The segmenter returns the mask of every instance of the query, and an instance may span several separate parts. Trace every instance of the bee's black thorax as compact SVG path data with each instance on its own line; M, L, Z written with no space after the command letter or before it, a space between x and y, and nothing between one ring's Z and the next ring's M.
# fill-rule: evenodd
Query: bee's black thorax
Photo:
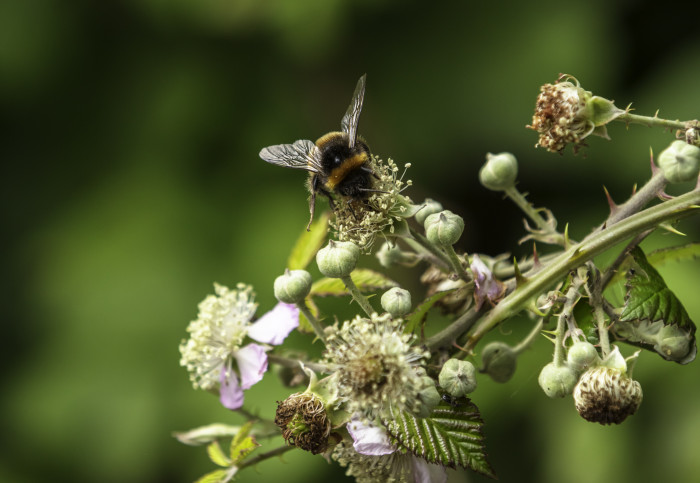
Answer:
M371 186L371 172L364 167L370 163L370 152L368 147L362 140L358 139L353 147L349 147L347 134L342 132L331 132L322 137L315 143L321 152L321 163L323 171L318 174L319 180L325 190L338 193L343 196L357 198L363 198Z

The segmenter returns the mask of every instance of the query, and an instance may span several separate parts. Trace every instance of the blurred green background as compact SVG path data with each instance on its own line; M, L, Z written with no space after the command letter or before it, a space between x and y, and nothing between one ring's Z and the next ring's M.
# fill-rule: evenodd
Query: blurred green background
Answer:
M0 481L188 482L213 468L202 448L193 449L175 442L170 433L215 421L240 422L206 393L191 390L177 347L212 282L254 284L262 312L274 306L270 283L283 270L288 250L308 219L303 173L269 166L256 156L262 146L318 136L338 127L359 75L368 73L367 93L359 130L376 153L411 165L414 201L430 196L464 216L468 227L461 248L493 255L508 250L521 256L531 248L514 244L523 233L519 211L476 182L486 152L512 151L520 160L520 186L538 206L548 206L578 239L607 215L603 184L619 202L648 177L649 147L660 153L674 136L660 130L614 125L608 130L613 140L591 139L584 156L556 155L534 149L536 134L527 129L540 84L554 81L560 72L576 75L584 87L625 106L633 101L638 113L688 119L700 116L700 30L682 6L649 1L513 2L427 2L388 0L154 0L94 1L11 0L0 2L0 119L3 219L3 319ZM645 352L634 371L645 392L640 412L618 428L588 424L576 414L571 399L549 401L536 384L538 371L550 356L544 338L522 357L515 379L503 386L482 378L474 399L485 417L490 461L503 481L692 481L700 472L696 441L700 428L698 362L682 367ZM342 470L306 453L290 452L279 462L266 462L242 473L239 481L345 481ZM664 266L661 270L696 322L700 321L697 262ZM270 376L247 393L247 406L268 416L288 392ZM498 335L513 342L530 327L512 321ZM678 236L658 235L646 242L648 248L683 242ZM693 241L700 236L697 219L680 225ZM483 481L469 472L453 475L453 481Z

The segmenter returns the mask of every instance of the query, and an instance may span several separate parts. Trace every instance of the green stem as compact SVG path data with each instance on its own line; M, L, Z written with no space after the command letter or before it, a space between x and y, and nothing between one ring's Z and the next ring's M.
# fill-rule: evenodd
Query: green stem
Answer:
M646 230L657 227L660 223L693 215L700 206L700 190L697 189L645 210L589 235L582 241L566 250L534 276L503 299L489 312L476 322L473 333L469 337L465 348L470 349L490 330L502 321L523 309L529 301L553 285L570 271L610 248Z
M634 114L630 112L626 112L613 120L618 121L622 121L628 124L632 123L639 124L649 127L661 127L675 129L685 129L688 127L686 122L663 119L653 116L653 117Z
M661 170L658 170L647 183L626 202L621 205L616 207L605 222L597 230L602 230L634 213L639 211L663 191L668 182L665 178Z
M269 362L275 364L285 367L293 369L301 369L301 364L317 373L321 373L330 371L326 365L312 362L310 361L300 361L296 359L293 359L275 354L268 353L267 357Z
M513 347L513 351L517 354L519 354L529 347L536 337L540 332L544 324L544 319L540 317L540 319L527 336L517 345Z
M326 345L326 339L324 330L320 323L313 315L306 305L305 301L301 300L303 301L296 303L297 306L309 322L318 338Z
M593 310L593 316L596 323L601 351L603 358L607 357L610 350L610 343L609 339L608 326L605 319L604 304L602 293L606 283L604 277L601 277L600 273L593 264L592 262L589 262L590 275L589 282L586 287L587 292L589 296L590 304ZM622 252L628 252L627 248ZM640 237L638 236L635 241Z
M350 276L344 276L346 277L341 277L341 279L349 291L353 298L368 316L370 316L376 312L370 304L368 299L364 296L356 285L352 280Z
M448 257L450 261L450 265L455 273L463 280L467 283L473 281L466 271L462 263L454 249L453 246L445 246L444 250ZM468 260L466 253L465 256L465 260Z
M513 185L505 190L505 194L534 222L539 229L552 238L552 242L559 245L565 246L565 237L554 229L527 200L523 194L519 192L517 188Z
M434 335L425 341L425 346L431 351L440 347L448 345L452 341L456 340L459 335L467 331L477 319L479 313L473 304L471 308L462 314L447 327L438 333Z
M423 235L412 228L410 228L410 232L416 242L418 242L419 246L426 250L429 253L441 261L441 265L445 268L449 268L451 265L449 258L441 250L436 247ZM408 242L412 239L407 239Z
M289 446L285 445L272 450L265 453L260 454L254 457L250 458L246 460L238 466L239 470L249 466L251 466L272 457L278 456L287 452L295 448L294 446Z

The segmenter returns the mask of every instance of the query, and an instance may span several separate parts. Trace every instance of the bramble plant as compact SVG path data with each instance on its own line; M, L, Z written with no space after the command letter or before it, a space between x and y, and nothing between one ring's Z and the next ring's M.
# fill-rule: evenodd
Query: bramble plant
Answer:
M579 242L570 238L567 227L559 231L553 210L533 207L516 187L518 162L511 153L488 154L478 177L485 188L502 192L527 215L523 240L552 245L554 252L539 256L533 244L532 255L523 259L458 252L454 247L465 229L464 220L432 199L416 204L403 193L410 184L393 161L370 156L362 166L372 170L372 189L363 197L320 191L334 200L332 214L323 214L293 245L286 272L269 285L280 304L254 322L256 310L253 288L239 283L233 290L220 285L199 305L199 315L188 327L190 338L180 344L181 364L188 369L194 387L216 393L226 408L239 412L249 421L241 426L214 424L175 435L186 444L208 444L209 458L220 467L198 481L225 482L249 466L294 449L322 455L346 468L360 482L407 481L447 481L446 468L463 467L495 478L496 471L488 464L483 432L487 425L469 396L476 390L479 376L506 383L517 369L517 360L540 333L553 341L552 359L540 371L538 382L545 394L551 398L574 397L572 406L585 420L602 424L620 424L640 408L643 390L631 373L642 349L682 365L695 360L695 324L653 265L666 260L698 257L700 244L690 243L645 254L639 245L655 229L674 231L673 222L700 214L700 124L697 120L682 122L637 115L583 89L575 78L563 74L555 83L542 86L530 128L539 134L538 146L557 154L571 145L576 153L591 134L608 138L608 125L615 122L676 130L676 140L651 161L651 178L623 204L615 204L609 196L610 216ZM244 391L262 379L270 364L287 387L296 387L273 414L252 415L244 407ZM486 334L522 312L531 313L532 326L527 338L514 346L498 341L480 344ZM426 289L410 292L381 272L363 268L363 262L373 251L382 267L409 266ZM319 298L345 295L355 300L356 316L344 321L318 308ZM284 351L283 340L293 329L308 335L308 344L324 345L322 354L317 360L304 353ZM672 197L664 192L670 183L689 183L686 193ZM594 258L609 250L618 255L609 266L599 266ZM616 285L624 285L625 299L617 304L606 290ZM430 323L438 311L448 315L450 323L437 329ZM315 261L322 278L313 279L306 268ZM272 448L267 442L282 434L286 444ZM307 152L313 156L313 143L297 141ZM222 449L221 441L230 441L228 452Z

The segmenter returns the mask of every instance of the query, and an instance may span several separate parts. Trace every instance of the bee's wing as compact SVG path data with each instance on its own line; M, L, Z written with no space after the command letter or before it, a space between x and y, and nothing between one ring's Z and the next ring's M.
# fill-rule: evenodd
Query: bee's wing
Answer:
M303 169L315 173L319 173L322 168L318 156L318 149L312 141L306 140L298 140L291 144L284 144L269 146L261 150L259 154L260 158L269 163L284 167L299 169Z
M366 73L358 81L350 104L346 112L341 121L341 125L342 131L348 134L350 148L354 147L357 135L357 129L360 113L362 108L365 91L366 81Z

